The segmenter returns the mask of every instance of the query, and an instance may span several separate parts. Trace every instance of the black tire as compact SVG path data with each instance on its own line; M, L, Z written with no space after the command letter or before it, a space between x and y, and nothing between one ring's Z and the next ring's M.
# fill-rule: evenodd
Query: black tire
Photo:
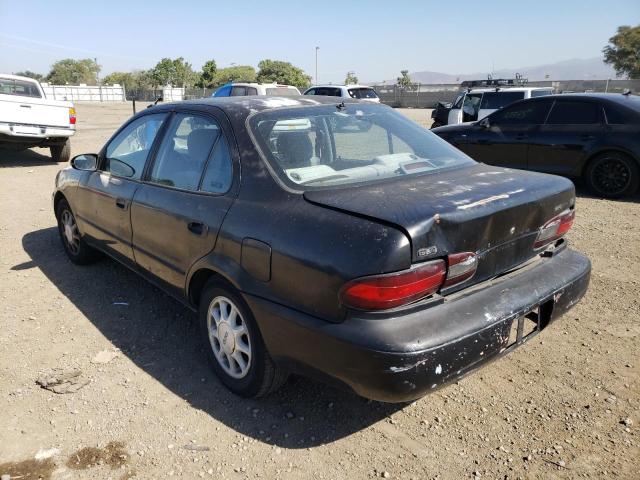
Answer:
M230 287L218 281L210 280L205 286L200 300L199 311L199 325L204 346L207 357L214 371L225 386L238 395L245 397L252 398L264 396L278 389L286 380L288 375L274 363L265 347L263 340L252 313L240 294ZM245 328L247 340L243 340L243 348L249 347L251 353L244 375L239 362L235 360L235 355L241 355L246 360L247 356L237 348L240 340L236 339L237 333L232 335L234 352L230 354L225 353L225 349L217 338L222 336L222 329L227 334L233 330L228 330L224 327L212 328L215 333L210 336L209 310L223 311L219 305L227 300L231 302L237 311ZM215 317L211 314L211 325L216 325ZM234 369L234 361L236 367L235 378L229 371ZM216 347L221 354L219 361L216 354ZM241 327L233 331L242 331Z
M70 140L67 138L63 144L55 145L50 146L51 157L54 162L69 162L71 153Z
M78 230L74 215L67 201L61 199L56 206L56 216L58 223L58 229L63 247L68 257L73 263L83 265L95 262L100 256L99 252L86 244ZM70 217L75 227L70 227L74 236L74 240L70 240L67 231L67 219Z
M591 160L587 166L584 175L584 179L588 189L594 194L606 198L614 199L626 196L631 195L637 191L639 183L639 171L638 164L630 157L620 152L611 151L600 154Z

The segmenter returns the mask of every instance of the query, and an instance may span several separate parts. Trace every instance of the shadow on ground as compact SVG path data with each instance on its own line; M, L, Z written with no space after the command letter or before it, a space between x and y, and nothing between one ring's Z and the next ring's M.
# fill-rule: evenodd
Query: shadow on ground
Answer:
M288 448L306 448L338 440L373 424L402 408L401 404L394 405L368 401L352 393L343 391L301 377L293 377L280 390L265 398L253 400L243 399L229 392L217 379L210 369L200 343L194 315L183 306L123 266L107 258L93 265L83 267L72 264L65 256L55 226L26 234L21 243L32 260L12 267L13 271L39 267L48 278L107 338L139 367L177 395L188 401L194 408L198 408L242 434L272 444ZM113 304L127 302L128 306Z
M0 149L0 168L30 167L52 165L64 165L54 162L51 158L50 153L48 148L39 148L37 149L30 149L19 151L4 149Z

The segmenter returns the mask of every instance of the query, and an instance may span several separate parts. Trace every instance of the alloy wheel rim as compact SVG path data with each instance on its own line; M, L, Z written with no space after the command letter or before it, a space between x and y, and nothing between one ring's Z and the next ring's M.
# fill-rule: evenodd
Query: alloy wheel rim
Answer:
M61 224L63 236L66 244L71 253L75 255L78 254L80 247L80 237L77 225L73 214L68 210L64 210L61 217Z
M611 195L620 194L628 187L631 180L631 173L629 168L624 162L617 158L612 158L608 157L601 160L596 164L593 170L592 177L593 183L596 188L603 193Z
M245 321L236 305L228 297L218 296L213 299L209 306L207 317L207 327L210 344L217 362L228 375L236 379L245 378L251 366L252 351L250 335Z

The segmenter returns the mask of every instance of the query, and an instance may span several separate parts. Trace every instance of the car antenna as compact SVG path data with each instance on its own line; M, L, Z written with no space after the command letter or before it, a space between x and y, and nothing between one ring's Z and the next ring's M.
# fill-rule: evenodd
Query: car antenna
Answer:
M338 110L342 110L346 108L344 101L343 100L340 104L336 105L336 107Z

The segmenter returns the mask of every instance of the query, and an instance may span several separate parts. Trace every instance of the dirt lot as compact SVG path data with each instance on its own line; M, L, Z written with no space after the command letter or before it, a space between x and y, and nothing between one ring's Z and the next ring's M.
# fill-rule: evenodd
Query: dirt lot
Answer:
M0 426L0 473L23 479L45 478L294 478L303 479L414 478L639 478L640 366L640 198L615 202L591 198L579 189L577 221L569 236L574 247L588 255L593 263L592 284L584 301L525 347L465 379L409 405L380 405L302 378L292 378L281 391L263 400L243 400L227 392L210 372L196 338L197 332L186 309L110 259L88 267L73 266L65 257L57 236L50 198L55 174L63 165L51 164L47 151L37 149L21 153L0 152ZM73 142L72 154L97 151L115 128L130 115L130 106L78 105L79 131ZM39 376L56 368L77 368L81 373L75 380L88 383L74 393L56 394L35 384ZM407 114L428 124L429 112L414 109Z

